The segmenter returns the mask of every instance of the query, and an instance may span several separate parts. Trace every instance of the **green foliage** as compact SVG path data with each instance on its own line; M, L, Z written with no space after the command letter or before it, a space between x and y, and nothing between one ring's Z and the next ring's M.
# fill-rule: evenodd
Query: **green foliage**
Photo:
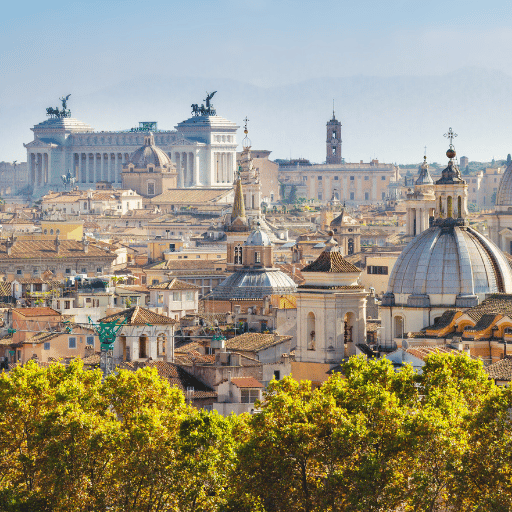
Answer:
M319 387L289 377L269 383L257 414L225 417L186 405L183 394L147 367L136 372L120 371L103 380L101 372L85 370L79 361L42 368L32 361L0 376L0 511L124 511L222 512L447 511L509 511L512 507L512 390L499 388L487 378L481 363L464 355L430 355L420 376L408 367L397 373L387 359L369 361L355 356L343 365L343 374L335 374Z

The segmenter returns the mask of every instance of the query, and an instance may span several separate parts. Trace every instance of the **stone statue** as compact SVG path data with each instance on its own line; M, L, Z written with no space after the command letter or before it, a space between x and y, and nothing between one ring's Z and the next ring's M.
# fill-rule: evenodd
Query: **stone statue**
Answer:
M63 118L67 118L71 117L71 111L67 107L67 101L72 94L68 94L66 97L59 98L62 103L62 111L57 106L56 108L48 107L46 110L46 114L52 118L56 118L58 119Z
M198 104L191 104L192 111L193 116L216 116L216 111L210 101L217 91L215 91L211 93L206 92L207 96L205 100L206 106L202 103L200 107Z
M214 93L210 93L206 92L207 96L205 100L204 100L206 104L206 109L209 110L210 110L210 101L216 93L217 91L212 92ZM213 109L213 104L212 107Z
M72 94L68 94L67 96L60 98L59 98L62 103L62 108L65 112L67 109L67 101L71 95Z

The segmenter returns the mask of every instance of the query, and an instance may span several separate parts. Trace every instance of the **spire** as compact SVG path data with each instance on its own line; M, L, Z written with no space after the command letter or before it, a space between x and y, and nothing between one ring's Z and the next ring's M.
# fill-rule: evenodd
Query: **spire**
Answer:
M251 141L248 137L248 127L247 125L249 120L246 115L244 122L244 132L245 136L242 142L243 149L247 151L250 149L251 145Z
M424 160L420 167L418 175L418 177L415 182L415 185L433 185L433 180L429 172L429 167L427 161L427 157L425 153L424 158Z
M240 175L240 168L239 168L237 180L235 184L235 193L232 211L231 216L231 222L238 218L242 220L246 221L245 207L241 180Z

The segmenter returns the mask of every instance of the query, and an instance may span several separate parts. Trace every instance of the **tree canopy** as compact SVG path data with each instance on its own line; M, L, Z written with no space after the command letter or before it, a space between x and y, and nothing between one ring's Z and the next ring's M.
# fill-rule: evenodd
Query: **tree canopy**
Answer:
M196 409L187 404L182 393L148 368L132 372L122 370L104 380L100 371L85 370L80 361L43 367L32 361L0 375L0 509L7 511L96 511L250 512L391 511L506 511L512 509L512 396L509 388L500 388L488 379L480 361L461 355L434 354L428 358L420 376L407 366L398 373L387 359L367 360L355 356L318 388L290 377L270 383L254 415L222 417L216 413Z

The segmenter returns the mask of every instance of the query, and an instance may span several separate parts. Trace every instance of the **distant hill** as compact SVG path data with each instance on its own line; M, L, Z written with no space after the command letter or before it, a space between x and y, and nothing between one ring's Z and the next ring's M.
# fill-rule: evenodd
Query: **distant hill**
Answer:
M306 158L318 163L325 159L325 124L332 115L332 99L335 99L336 117L342 121L343 155L350 162L375 158L385 162L409 163L421 162L426 144L429 161L444 162L447 143L443 136L450 126L460 135L454 142L459 156L467 155L471 160L488 161L503 158L512 151L511 129L509 120L512 109L512 77L502 72L477 69L463 69L437 77L387 77L357 76L342 78L318 78L286 86L263 88L231 80L153 76L138 77L92 92L72 93L69 105L74 116L92 125L96 130L127 129L137 125L139 121L158 121L160 129L169 129L190 116L190 104L203 101L206 89L218 91L213 101L219 115L241 124L244 116L250 117L249 134L254 148L271 150L273 158ZM22 143L32 141L31 126L45 119L45 107L57 105L59 99L25 98L22 103L3 96L0 100L0 114L2 133L0 140L0 160L26 160Z

